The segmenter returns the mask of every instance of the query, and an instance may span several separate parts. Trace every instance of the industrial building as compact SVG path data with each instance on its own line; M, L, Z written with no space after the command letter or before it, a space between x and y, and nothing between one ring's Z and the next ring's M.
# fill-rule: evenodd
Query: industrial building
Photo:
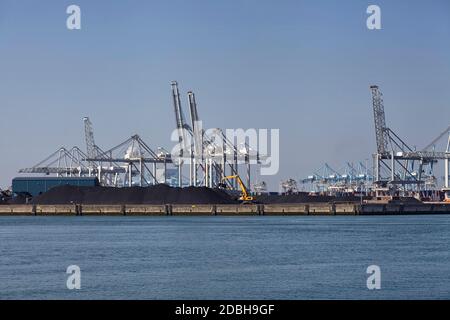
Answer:
M54 187L63 185L82 186L98 186L100 181L95 177L17 177L12 180L12 190L13 194L18 195L23 195L36 196L49 190Z

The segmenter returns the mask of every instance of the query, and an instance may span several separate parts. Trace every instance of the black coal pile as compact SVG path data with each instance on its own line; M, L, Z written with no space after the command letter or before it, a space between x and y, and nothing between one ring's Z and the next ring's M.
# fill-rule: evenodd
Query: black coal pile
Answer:
M301 193L282 195L262 195L257 198L258 202L264 204L285 204L308 203L322 203L345 202L357 202L361 201L361 198L357 196L341 196L315 195L310 195L306 192L299 192Z
M0 190L0 204L16 204L13 197L11 191L8 190L4 191ZM21 194L21 196L20 200L17 204L21 204L23 200L23 203L26 203L26 196Z
M156 186L144 187L114 188L112 187L81 187L66 185L53 188L46 192L36 197L32 200L32 204L131 204L232 204L237 202L227 194L224 190L201 187L194 187L178 188L161 184Z
M6 203L9 204L13 205L16 204L27 204L31 198L31 196L28 196L23 194L19 194L7 200Z
M10 191L4 191L0 189L0 205L4 205L9 204L9 200L10 202L12 198L12 195Z

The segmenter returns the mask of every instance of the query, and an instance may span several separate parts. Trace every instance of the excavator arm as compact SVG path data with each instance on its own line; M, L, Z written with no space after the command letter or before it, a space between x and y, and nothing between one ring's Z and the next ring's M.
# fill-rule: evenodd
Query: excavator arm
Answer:
M239 200L247 202L249 201L253 201L254 199L254 197L249 195L248 191L245 185L239 175L233 175L231 176L227 176L222 179L222 181L227 180L235 179L238 183L239 186L241 190L241 196L239 199Z

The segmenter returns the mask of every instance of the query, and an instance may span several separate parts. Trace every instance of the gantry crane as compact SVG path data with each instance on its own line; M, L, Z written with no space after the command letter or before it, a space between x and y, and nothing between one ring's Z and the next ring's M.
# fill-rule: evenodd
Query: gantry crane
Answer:
M402 191L413 190L417 191L422 189L425 181L423 176L424 166L430 165L438 160L444 160L450 157L449 153L430 151L426 150L429 146L421 151L414 150L410 147L391 129L386 124L384 108L383 96L378 86L374 85L370 87L372 94L372 101L374 116L376 142L377 146L377 152L374 156L374 182L377 187L377 192L382 190L391 192L401 187ZM381 173L382 169L389 171L389 177L383 177ZM418 168L415 168L415 164L418 164ZM434 141L429 145L434 145Z
M251 185L250 176L250 160L254 160L250 153L251 149L246 141L243 149L231 142L226 135L221 129L217 128L213 130L203 130L197 109L197 105L194 92L189 91L187 95L191 125L187 124L183 111L177 80L171 82L172 92L178 138L180 147L178 168L179 178L179 186L183 185L181 181L182 176L181 171L185 159L190 158L189 185L194 186L201 184L207 187L212 187L218 183L228 172L232 175L239 175L239 169L238 162L243 158L247 168L246 180L249 187ZM259 165L261 158L258 151L256 153L256 160ZM234 179L232 187L237 188L236 182ZM200 179L199 175L199 170L203 175Z

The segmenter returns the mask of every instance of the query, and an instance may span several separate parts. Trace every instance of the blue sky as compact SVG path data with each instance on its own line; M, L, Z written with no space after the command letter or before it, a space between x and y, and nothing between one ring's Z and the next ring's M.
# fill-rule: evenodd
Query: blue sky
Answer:
M384 94L388 125L412 145L424 146L450 124L450 1L437 1L298 1L236 0L112 1L60 0L48 1L0 0L0 186L7 187L19 168L32 166L61 146L84 145L82 117L88 115L94 124L97 144L107 149L137 132L153 147L159 146L172 147L169 137L175 123L171 102L170 80L178 80L183 93L191 89L195 91L200 115L206 127L241 128L279 128L281 140L281 168L278 176L266 178L274 190L281 178L303 178L326 162L339 169L346 161L367 160L375 149L375 143L369 85L379 84ZM66 7L71 4L80 5L82 12L82 30L70 31L66 28ZM382 30L371 31L366 28L366 7L371 4L380 5L382 12Z

